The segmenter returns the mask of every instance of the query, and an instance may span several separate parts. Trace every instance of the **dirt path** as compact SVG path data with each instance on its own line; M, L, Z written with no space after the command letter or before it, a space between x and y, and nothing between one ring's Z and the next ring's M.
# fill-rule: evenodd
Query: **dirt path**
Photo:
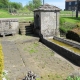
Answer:
M30 36L28 38L28 36L24 38L23 37L23 36L17 36L12 37L8 37L5 39L1 40L2 42L4 57L5 70L9 71L8 72L8 76L10 80L22 80L27 72L28 71L30 70L37 74L39 76L39 80L61 80L65 79L68 75L78 69L79 68L75 66L70 63L65 59L60 56L56 53L54 52L50 49L44 45L42 43L38 42L38 38Z

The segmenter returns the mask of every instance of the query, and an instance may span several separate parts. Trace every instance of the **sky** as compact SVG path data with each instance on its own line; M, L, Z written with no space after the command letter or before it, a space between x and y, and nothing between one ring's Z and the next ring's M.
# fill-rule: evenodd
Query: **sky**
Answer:
M65 0L44 0L44 4L45 3L49 3L48 4L56 6L64 10L65 8ZM33 1L31 0L9 0L12 2L20 2L24 5L23 6L27 4L28 4L29 1ZM43 1L43 0L42 0L42 1Z

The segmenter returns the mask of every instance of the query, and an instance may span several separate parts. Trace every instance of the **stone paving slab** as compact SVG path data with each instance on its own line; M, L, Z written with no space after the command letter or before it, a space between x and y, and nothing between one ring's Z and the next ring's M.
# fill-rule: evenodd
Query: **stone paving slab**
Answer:
M22 75L22 76L26 74L29 69L26 67L25 62L23 58L25 57L21 55L23 54L21 53L19 47L18 49L17 44L22 43L28 42L31 41L37 41L35 40L39 41L39 38L33 37L29 37L31 36L27 37L18 35L14 36L11 36L3 38L1 38L1 41L3 49L4 57L4 66L6 71L7 69L8 73L9 80L18 80L16 78L21 75Z
M35 37L30 37L30 36L28 37L27 35L27 38L23 36L23 39L21 39L21 35L19 38L19 36L17 37L16 35L16 39L12 37L13 38L4 38L2 41L2 45L3 49L4 57L5 70L9 71L8 72L8 74L9 80L22 80L23 76L28 72L26 71L32 70L30 71L35 71L36 73L45 74L47 72L48 74L48 71L59 73L60 72L61 74L61 71L65 72L65 74L74 70L71 64L68 64L64 58L63 60L61 56L61 59L60 57L57 53L57 55L54 54L54 56L52 56L52 53L55 53L52 51L44 45L43 44L38 42L39 39ZM33 49L33 53L36 48L36 54L33 54L29 53L29 49L30 50ZM30 42L31 43L27 42L30 40L34 41L32 43ZM18 43L18 41L22 42L23 43ZM34 42L37 41L38 43L38 44ZM53 66L52 64L53 62ZM44 66L45 64L45 68ZM58 58L57 56L58 55Z
M9 78L10 80L14 80L14 79L23 68L25 68L24 64L22 60L21 55L20 55L18 50L14 42L12 42L2 41L3 50L4 56L4 65L5 63L4 67L5 65L5 70L8 70Z

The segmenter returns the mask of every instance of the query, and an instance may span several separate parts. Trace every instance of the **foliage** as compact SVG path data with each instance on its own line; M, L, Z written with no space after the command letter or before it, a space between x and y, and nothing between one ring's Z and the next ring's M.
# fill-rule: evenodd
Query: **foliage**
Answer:
M80 80L80 77L69 77L71 76L67 77L67 80Z
M80 28L80 22L79 22L75 25L78 25L76 26Z
M11 13L17 13L18 10L22 10L23 11L27 10L28 11L32 11L36 8L38 8L41 4L41 0L35 0L29 1L29 4L25 4L27 5L23 7L22 4L23 3L17 2L12 2L8 0L0 0L0 9L3 9L9 11Z
M73 23L66 22L62 24L59 29L60 29L60 32L65 33L66 33L70 30L76 27L77 26Z
M9 11L15 9L13 10L17 9L17 10L22 8L22 4L20 3L15 2L11 2L8 0L0 0L0 9L7 9Z
M60 11L60 14L72 14L72 11Z
M42 3L41 4L41 0L33 0L33 3L34 9L39 7Z
M33 3L32 1L29 1L29 5L26 5L27 8L31 11L33 11L34 10Z
M41 4L42 6L42 4L41 0L31 0L33 1L29 1L29 5L26 5L27 8L32 11L36 8L38 8Z
M21 9L22 7L22 3L18 2L20 3L14 2L10 2L9 5L13 6L11 7L17 9Z
M0 9L0 18L10 17L10 15L8 11Z
M2 77L3 67L4 69L3 64L3 56L2 47L0 43L0 80L2 80Z
M0 0L0 4L5 5L3 6L8 6L9 0Z
M80 18L77 18L77 19L74 17L60 17L60 28L59 29L61 33L65 33L65 34L70 30L72 29L80 26L80 21L79 23L80 19Z
M63 25L65 23L65 19L64 18L60 18L60 25Z
M80 16L79 18L73 17L60 17L66 21L64 22L75 23L80 22Z

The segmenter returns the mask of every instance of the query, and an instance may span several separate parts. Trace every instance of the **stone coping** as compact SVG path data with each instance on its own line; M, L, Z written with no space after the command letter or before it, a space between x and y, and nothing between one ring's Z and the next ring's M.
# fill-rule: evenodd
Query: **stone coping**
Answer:
M43 4L45 5L42 5L38 8L34 10L34 12L37 11L60 11L61 9L55 6L47 4Z
M0 22L9 22L7 21L14 22L15 20L15 22L19 20L16 18L0 18Z

